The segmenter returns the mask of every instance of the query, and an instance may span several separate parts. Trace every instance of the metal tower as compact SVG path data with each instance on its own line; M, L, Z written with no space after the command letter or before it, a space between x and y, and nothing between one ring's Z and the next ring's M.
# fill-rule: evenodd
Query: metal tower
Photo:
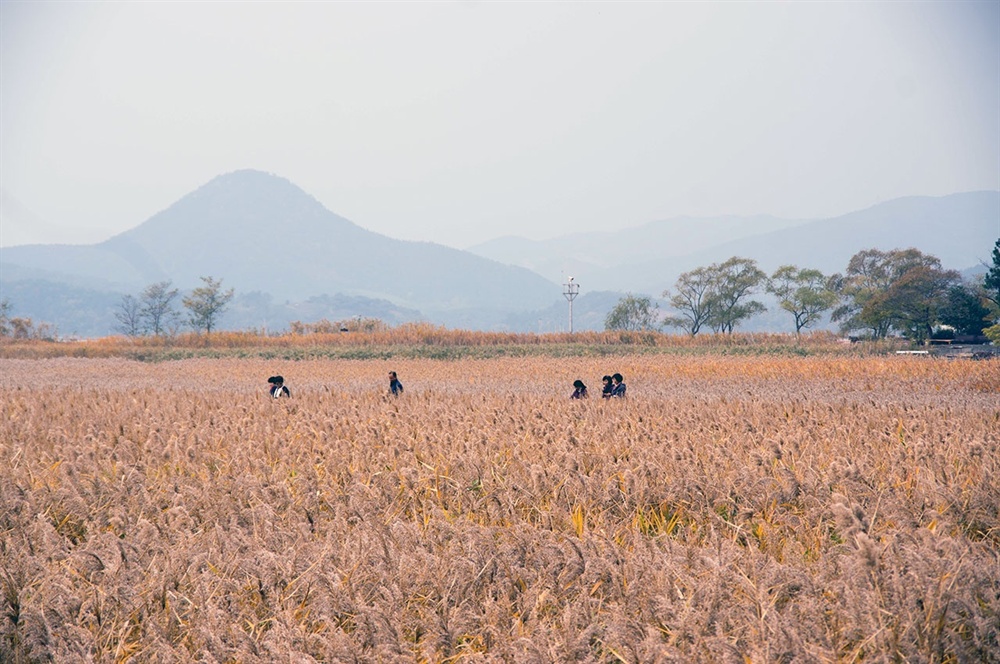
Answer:
M574 278L570 276L564 285L566 289L562 292L568 301L569 309L569 331L571 335L573 332L573 301L579 292L579 284L574 282Z

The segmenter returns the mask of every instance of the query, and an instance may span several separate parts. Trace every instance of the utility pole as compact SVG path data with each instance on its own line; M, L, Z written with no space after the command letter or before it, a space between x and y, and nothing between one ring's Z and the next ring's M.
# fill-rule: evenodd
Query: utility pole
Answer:
M569 331L571 335L573 332L573 301L579 292L579 284L574 283L574 279L571 275L565 285L564 295L568 301L569 307Z

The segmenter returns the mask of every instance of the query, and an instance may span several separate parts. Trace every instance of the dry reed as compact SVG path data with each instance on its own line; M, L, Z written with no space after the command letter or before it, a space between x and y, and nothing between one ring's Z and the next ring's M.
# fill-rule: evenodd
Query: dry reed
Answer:
M917 358L763 358L624 355L610 358L273 362L229 359L144 364L125 360L0 360L4 418L0 425L0 661L238 661L777 662L1000 661L1000 373L995 362ZM631 395L626 401L569 401L572 379L581 378L596 392L602 373L623 372ZM293 399L265 399L267 375L284 374ZM397 370L407 389L402 398L387 397L387 369Z

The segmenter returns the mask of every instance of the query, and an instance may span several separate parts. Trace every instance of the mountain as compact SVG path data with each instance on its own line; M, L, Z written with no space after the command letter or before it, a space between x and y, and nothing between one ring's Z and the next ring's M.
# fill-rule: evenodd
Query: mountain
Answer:
M0 282L0 298L10 302L9 315L13 318L30 318L37 325L44 324L55 327L51 332L62 338L71 338L104 335L109 334L115 321L114 316L122 296L113 292L42 280L25 280Z
M742 217L725 216L714 218L677 217L621 230L570 234L546 240L534 240L513 236L505 236L469 247L468 251L484 257L530 269L553 281L563 282L567 276L574 276L577 281L590 281L593 276L620 266L684 256L713 247L721 242L788 228L807 223L803 220L790 220L767 216Z
M818 269L828 274L844 271L853 255L862 250L872 248L882 250L914 248L939 258L944 268L961 270L988 259L993 246L1000 234L1000 191L986 191L955 194L941 197L907 197L893 200L859 211L829 219L815 221L790 228L734 240L670 261L652 261L630 266L629 287L648 292L659 292L673 284L679 274L701 266L724 261L733 256L752 258L769 274L782 265L789 264ZM598 276L604 288L622 288L621 271L609 270Z
M658 295L673 285L680 273L738 256L754 259L769 274L784 263L819 269L826 273L843 272L854 253L871 248L885 250L913 247L939 258L944 267L962 270L987 260L1000 232L1000 191L982 191L938 197L904 197L835 218L807 221L765 217L681 218L649 224L615 234L603 233L572 234L540 242L504 237L469 249L482 255L541 270L551 279L557 279L558 265L573 265L571 273L584 289L623 291ZM622 248L631 245L635 250L631 258Z
M214 276L239 293L259 291L278 299L302 301L318 296L339 294L387 301L404 310L416 310L428 317L447 320L463 310L486 311L495 322L510 313L547 306L560 298L559 287L526 269L507 265L435 243L398 241L369 231L331 212L288 180L259 171L245 170L219 176L136 227L95 245L32 245L0 248L0 282L41 281L100 291L135 294L150 283L168 279L183 290L200 285L200 276Z
M131 230L93 245L31 245L0 248L0 298L10 298L15 315L55 324L60 332L93 336L113 331L115 309L123 294L136 294L151 283L169 279L182 291L200 285L200 276L217 277L238 293L221 327L281 329L290 321L373 316L394 323L415 320L471 329L566 330L566 303L557 282L572 274L583 288L575 306L575 329L597 329L623 292L659 296L683 272L738 256L755 259L768 274L784 263L842 273L852 255L864 249L916 248L939 258L946 268L967 269L987 260L1000 231L1000 191L974 192L941 197L906 197L828 220L785 220L769 217L674 218L616 232L580 233L538 242L508 236L462 251L430 243L400 241L371 232L335 214L286 179L256 171L239 171L218 177ZM764 315L757 322L768 327L772 322Z

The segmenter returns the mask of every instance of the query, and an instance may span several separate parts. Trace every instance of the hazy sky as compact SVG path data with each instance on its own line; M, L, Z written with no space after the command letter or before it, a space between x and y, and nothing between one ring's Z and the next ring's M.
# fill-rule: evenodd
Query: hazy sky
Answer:
M721 2L717 3L487 2L274 3L270 2L0 2L0 243L22 242L25 219L35 219L34 241L93 242L135 226L221 173L252 167L290 179L332 210L371 230L397 238L435 241L460 248L507 233L541 239L579 230L616 229L679 215L761 214L803 218L835 216L903 195L1000 189L1000 2Z

